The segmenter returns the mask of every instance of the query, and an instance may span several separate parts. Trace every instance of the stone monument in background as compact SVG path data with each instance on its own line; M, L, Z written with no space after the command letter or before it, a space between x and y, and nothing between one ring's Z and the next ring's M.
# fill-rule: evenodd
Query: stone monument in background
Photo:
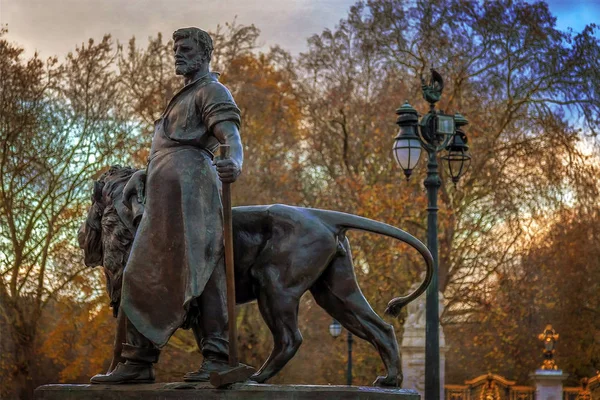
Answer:
M422 396L424 396L425 388L425 341L426 319L426 297L423 295L407 306L407 317L404 324L404 331L401 344L402 364L402 370L404 378L403 388L416 390ZM440 337L439 341L440 347L440 398L444 399L445 371L445 356L447 349L445 342L445 338L441 325L439 331ZM442 315L444 308L444 298L441 292L439 294L439 315Z

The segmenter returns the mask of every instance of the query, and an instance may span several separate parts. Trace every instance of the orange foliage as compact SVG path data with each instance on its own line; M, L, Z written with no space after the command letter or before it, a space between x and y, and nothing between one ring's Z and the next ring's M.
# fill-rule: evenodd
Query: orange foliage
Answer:
M448 360L451 379L459 379L484 365L513 379L522 377L534 358L529 336L548 321L575 344L564 361L574 374L585 375L591 367L600 368L596 347L589 339L598 333L597 319L597 235L585 218L597 224L597 157L582 153L580 135L565 116L565 104L584 119L588 131L597 128L600 103L591 93L599 78L586 63L597 58L599 46L590 29L574 38L557 30L544 3L514 2L428 2L410 3L377 0L357 3L335 29L310 37L307 52L295 59L277 47L265 53L255 52L259 33L255 26L228 25L215 33L214 70L222 72L221 81L230 88L242 112L241 132L245 154L243 173L233 190L235 204L284 203L350 212L398 226L425 240L426 198L422 184L425 174L424 159L407 184L390 156L395 129L393 109L408 99L420 111L427 109L420 97L419 77L432 63L441 64L447 87L440 106L452 113L456 108L467 115L473 166L458 188L449 185L441 166L440 211L440 282L449 303L443 320L451 347ZM36 354L35 367L36 381L84 382L92 375L105 370L110 359L114 325L100 284L89 271L77 276L81 262L73 238L90 196L82 183L105 163L116 161L145 166L154 122L182 81L172 73L171 45L160 34L141 49L133 39L114 56L111 38L79 48L62 66L52 59L45 68L66 96L61 104L85 110L85 99L96 99L89 108L98 112L91 124L79 125L102 128L86 133L103 158L73 177L69 201L51 216L57 228L42 252L47 224L33 230L34 235L8 252L15 261L11 285L0 294L15 306L6 323L13 327L14 337L37 338L37 353L14 352L24 369ZM377 235L350 232L358 282L375 310L381 312L390 298L405 293L424 268L415 251ZM300 325L305 341L296 358L273 381L277 383L344 383L346 349L344 338L330 339L328 329L330 318L306 295L301 304ZM254 304L239 308L241 359L256 366L268 356L272 340ZM201 359L189 332L178 332L164 351L157 369L160 380L174 380L197 367ZM61 161L62 148L41 134L55 131L42 124L30 141L19 140L4 148L18 150L10 160L34 158L46 146L56 154L43 162ZM355 383L368 385L382 368L377 352L358 339L354 346ZM16 76L30 77L28 87L33 94L44 76L44 64L35 59L26 65L19 60L20 50L1 42ZM11 200L10 194L26 192L13 190L0 199L15 210L11 215L34 215L31 198ZM534 222L550 225L545 213L568 214L570 209L586 211L567 216L541 234L530 229ZM97 73L93 96L83 96L83 64ZM34 279L41 258L52 267L51 278ZM31 188L34 198L54 198L61 185L48 197L34 195L46 187L45 181ZM51 118L26 114L33 122L58 123ZM2 374L18 370L2 359ZM391 322L401 334L402 317ZM14 90L16 100L28 90ZM12 181L28 182L29 174ZM3 341L3 348L20 349ZM25 161L14 168L18 175ZM16 101L5 109L29 101ZM576 316L583 308L586 318Z

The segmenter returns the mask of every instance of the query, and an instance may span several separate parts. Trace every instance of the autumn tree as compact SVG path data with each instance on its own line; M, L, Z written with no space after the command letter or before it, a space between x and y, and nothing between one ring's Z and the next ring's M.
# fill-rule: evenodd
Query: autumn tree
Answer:
M309 49L296 62L278 51L260 55L252 54L258 34L252 27L232 27L216 35L215 69L223 72L222 79L231 88L243 112L242 134L246 147L246 167L240 183L245 189L237 194L239 204L281 202L342 210L389 222L425 238L425 200L421 186L424 168L416 172L416 179L398 191L400 176L389 155L395 129L392 110L408 98L421 111L426 107L420 96L420 77L434 64L445 76L447 88L440 107L447 110L461 110L468 118L474 164L459 188L444 183L441 193L441 283L449 302L446 324L463 324L470 316L484 312L485 296L498 272L519 268L520 255L532 238L528 226L544 211L551 212L563 206L566 197L576 196L575 205L597 194L591 162L595 155L586 155L580 138L597 130L597 77L588 65L599 49L591 27L578 34L558 31L545 3L505 2L407 2L378 0L357 3L335 29L309 38ZM418 258L404 247L394 247L391 241L369 235L352 235L357 272L364 290L376 309L382 309L391 295L405 290L419 277ZM380 364L375 353L358 345L358 357L367 375ZM303 330L307 336L325 331L328 322L307 320ZM161 53L165 66L169 64L168 49ZM259 339L251 348L265 347ZM168 99L168 87L159 98ZM295 110L302 111L299 125ZM302 307L312 308L308 298ZM580 125L571 124L579 116ZM400 329L402 320L393 322Z
M424 164L407 184L390 156L396 130L394 110L406 100L423 113L427 107L420 93L420 78L432 65L444 75L446 87L440 106L449 113L459 111L469 119L468 133L473 159L471 169L456 188L444 177L440 195L440 283L448 302L443 321L451 348L447 363L452 379L461 379L483 365L498 372L514 370L521 380L532 354L531 332L539 330L537 318L550 318L562 335L580 346L564 364L582 375L598 365L588 331L597 332L598 291L592 285L574 295L567 294L598 272L586 243L595 243L594 224L598 194L598 151L594 136L598 129L600 73L595 63L600 53L594 25L578 33L559 31L545 2L430 0L426 1L372 0L358 2L335 28L309 38L307 51L295 59L278 47L258 52L258 28L230 23L212 33L215 43L212 67L231 90L242 112L242 136L246 156L243 174L234 188L235 204L284 203L351 212L399 226L423 239L426 235L426 199L423 193ZM74 233L88 205L87 180L114 162L145 167L154 123L183 81L173 73L172 42L159 34L142 48L134 38L126 46L113 46L109 38L81 46L63 62L22 59L22 50L2 40L0 64L2 104L0 108L2 193L0 280L1 322L10 328L14 361L4 363L25 394L35 350L59 369L60 380L78 380L100 366L103 342L79 350L67 338L90 338L88 328L111 333L107 305L100 306L101 285L90 272L83 279L79 252L74 245ZM390 297L405 293L422 271L422 262L414 251L376 235L350 233L356 271L362 289L376 311L382 311ZM344 381L345 342L325 342L330 318L306 295L301 304L300 326L306 340L296 357L274 381L281 383L340 383ZM255 365L266 359L271 337L253 304L239 310L240 350L243 359ZM193 336L180 330L172 339L157 367L160 380L178 379L198 361ZM369 384L382 364L371 346L358 340L355 344L355 383ZM52 324L52 315L75 315L70 324ZM400 333L403 318L391 321Z
M113 45L108 36L96 45L93 41L79 48L62 63L54 58L45 63L36 57L22 62L22 50L3 40L2 51L11 57L3 65L2 76L12 77L3 88L2 225L12 228L2 231L3 278L6 285L2 287L2 322L12 334L12 344L3 339L3 348L15 353L2 359L3 375L17 383L12 388L5 384L4 389L27 399L35 386L56 371L56 377L50 380L78 381L106 367L114 325L108 318L108 302L104 302L102 278L83 266L79 249L75 246L75 234L89 204L89 182L114 162L145 166L155 119L159 117L168 101L184 82L173 74L172 42L159 35L141 49L133 38L126 47ZM231 76L231 88L244 114L243 136L252 146L247 148L244 190L237 191L238 202L291 202L280 198L277 188L286 188L289 198L297 193L286 185L291 174L284 166L289 158L284 152L286 145L293 149L298 138L299 111L292 92L290 57L279 48L265 54L253 55L259 31L253 26L242 26L232 23L213 33L216 48L213 69L221 71L224 82ZM178 379L198 361L197 350L191 334L179 331L171 342L157 371L162 380ZM251 307L245 310L242 318L259 321L258 311ZM254 351L249 337L248 354L257 365L264 357ZM269 334L265 330L259 338L266 352ZM61 319L71 314L71 323L57 324L53 319ZM41 371L36 355L42 355L47 372ZM85 344L94 334L100 338L92 344Z
M0 310L8 328L6 332L13 344L7 371L9 378L3 380L5 384L12 383L20 398L30 398L33 388L32 365L35 361L39 324L44 308L69 288L72 296L79 296L77 288L72 286L73 280L84 270L79 249L75 245L75 234L89 200L88 180L122 149L127 135L127 125L120 112L116 73L111 69L114 53L109 35L98 43L91 41L79 47L60 64L55 57L42 62L37 55L24 61L21 48L11 44L2 36L0 40L0 75L2 82L0 90L0 255Z
M457 189L444 178L440 194L440 287L449 303L443 320L450 330L450 343L455 333L449 324L467 324L472 316L485 314L486 295L498 275L522 270L521 257L533 239L531 226L566 206L574 208L597 200L597 153L587 151L585 137L594 136L598 128L600 75L596 63L600 49L593 25L579 33L559 31L546 3L517 1L421 1L371 0L357 3L335 29L310 37L308 51L300 56L299 63L306 123L312 134L305 139L311 151L306 160L307 178L315 180L314 204L359 213L398 225L425 239L425 199L421 187L425 168L422 164L410 184L401 183L401 173L392 164L390 150L395 131L393 110L406 100L423 113L427 108L420 94L420 78L433 66L442 73L447 85L439 107L448 112L461 111L469 120L468 132L473 160L471 168ZM383 304L385 294L408 285L398 274L398 250L378 239L356 242L358 273L375 304ZM448 368L452 368L460 360L449 358ZM380 290L380 279L392 283Z
M485 297L482 301L482 312L461 324L452 326L458 350L455 356L461 362L450 372L456 381L471 378L476 374L492 370L516 380L527 382L529 373L541 366L543 345L537 338L547 324L551 323L560 335L555 358L559 368L569 373L568 386L578 386L581 378L594 376L600 365L600 316L600 299L598 295L600 282L600 254L599 215L598 203L591 206L561 210L552 218L522 255L518 263L521 268L510 268L498 273L495 280L489 283Z

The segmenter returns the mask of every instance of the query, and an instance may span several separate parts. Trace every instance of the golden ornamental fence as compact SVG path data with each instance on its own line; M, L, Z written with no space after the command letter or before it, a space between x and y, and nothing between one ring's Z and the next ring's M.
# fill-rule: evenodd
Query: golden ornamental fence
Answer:
M445 400L536 400L535 391L535 387L516 385L516 382L507 379L497 374L488 373L470 380L465 381L463 385L449 384L445 385ZM600 374L590 379L586 378L582 379L580 387L563 387L563 400L600 400Z

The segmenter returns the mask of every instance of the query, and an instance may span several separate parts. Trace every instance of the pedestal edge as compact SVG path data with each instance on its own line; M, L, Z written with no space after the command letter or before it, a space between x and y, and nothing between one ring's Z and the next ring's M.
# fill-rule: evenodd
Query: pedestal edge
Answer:
M236 384L227 389L216 389L206 383L194 384L179 382L175 383L163 383L128 385L55 384L41 386L36 389L34 396L36 400L128 400L144 399L149 400L169 400L173 399L189 400L202 398L204 400L220 399L233 400L253 400L257 399L273 400L278 399L311 400L326 398L349 400L375 400L392 398L406 400L421 400L418 392L408 389L383 388L363 386L311 385L294 385Z

